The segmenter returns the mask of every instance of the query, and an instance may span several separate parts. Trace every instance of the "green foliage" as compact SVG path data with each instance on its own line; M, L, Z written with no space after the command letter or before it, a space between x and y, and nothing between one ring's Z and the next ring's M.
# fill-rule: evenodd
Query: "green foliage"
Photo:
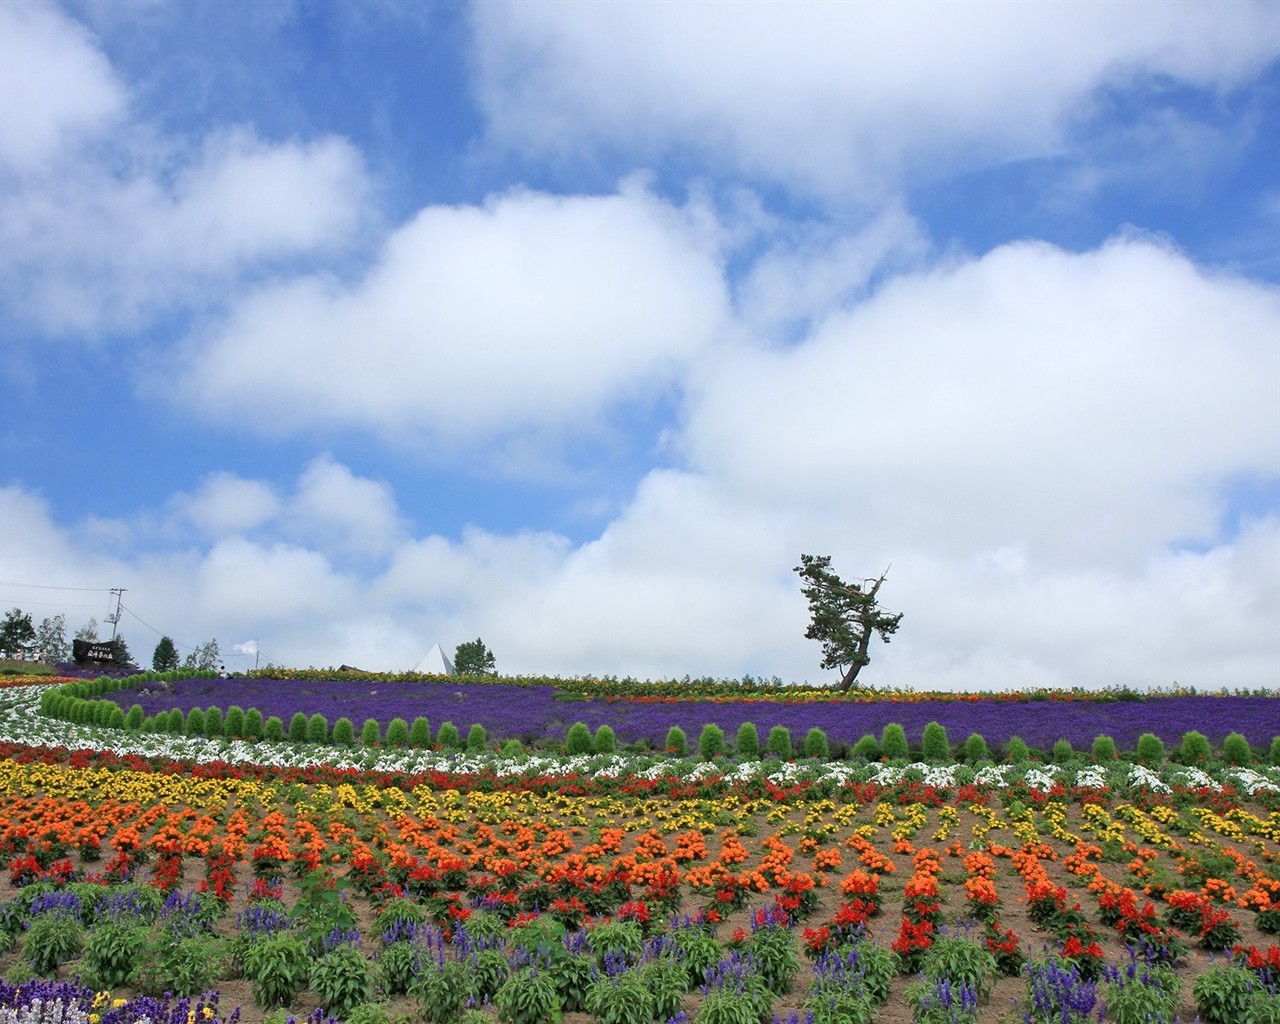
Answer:
M153 651L152 664L153 671L164 672L175 670L179 667L180 660L178 652L173 640L167 636L163 636Z
M593 746L596 753L603 754L612 754L616 752L616 738L613 728L607 724L601 724L597 728L593 738Z
M247 739L254 740L262 738L264 725L263 715L257 707L247 710L244 717L243 736Z
M907 989L906 1000L912 1011L912 1024L977 1024L977 1004L967 1005L957 997L958 981L953 988L952 981L933 978L920 981Z
M1059 739L1053 744L1051 752L1051 758L1054 763L1061 764L1069 762L1075 757L1075 752L1071 743L1065 739Z
M381 725L376 719L370 718L364 721L361 732L361 745L365 747L377 747L381 741Z
M244 710L236 705L232 705L225 713L223 728L224 735L230 738L244 737Z
M1231 732L1224 738L1222 748L1222 758L1229 764L1236 766L1245 766L1251 764L1253 760L1253 752L1246 738L1238 732Z
M23 938L22 951L23 959L30 963L39 975L52 975L60 965L79 955L84 943L84 930L73 915L64 911L52 911L40 914L32 919Z
M865 734L855 743L852 749L852 755L870 762L879 760L881 756L880 743L873 734Z
M218 738L224 735L222 714L221 709L215 706L206 709L204 718L205 734L206 738Z
M394 1024L390 1011L384 1004L379 1003L365 1002L351 1009L344 1018L344 1024Z
M19 658L18 652L24 652L35 645L36 635L31 614L22 612L20 608L14 606L0 622L0 650Z
M900 723L889 723L884 726L880 740L880 748L883 757L891 761L904 760L909 757L909 749L904 728Z
M307 738L307 717L304 712L298 711L293 714L290 720L288 731L288 737L290 741L297 742L305 742Z
M678 726L671 726L667 733L664 744L664 750L677 756L684 756L687 751L687 738L683 729Z
M145 717L145 713L139 704L133 704L124 718L124 726L127 730L136 732L140 730Z
M252 942L244 952L243 960L245 973L251 982L254 1001L263 1009L290 1005L307 984L310 972L311 958L306 945L299 937L286 932L278 932Z
M746 950L754 960L756 971L770 991L779 994L789 992L799 967L794 938L790 930L780 925L771 924L757 929L747 941Z
M464 642L456 647L453 661L455 672L460 675L486 675L496 673L495 657L478 636L474 641Z
M422 969L422 961L427 958L416 944L409 941L402 940L391 943L384 948L378 961L379 981L382 988L389 996L401 995L409 992Z
M1254 990L1258 983L1255 975L1245 967L1227 965L1212 968L1194 982L1192 990L1201 1024L1240 1024L1245 1021Z
M1136 757L1139 762L1148 766L1158 765L1165 760L1165 746L1162 740L1150 732L1141 734L1137 742L1136 751Z
M674 928L667 934L676 951L678 959L684 964L686 972L685 986L689 991L703 983L707 969L715 966L722 958L723 948L712 932L700 927Z
M638 961L643 953L643 936L640 926L633 920L608 920L598 925L587 934L588 944L599 965L603 970L606 958L623 959L630 963Z
M325 716L318 712L311 715L307 721L306 741L317 745L325 743L329 740L329 725Z
M1014 764L1030 760L1031 755L1028 746L1020 737L1015 735L1010 738L1005 745L1005 760Z
M566 954L554 956L548 970L556 989L562 1009L567 1012L581 1012L585 1010L587 992L595 978L596 972L593 960L588 957Z
M784 760L790 760L793 756L793 750L790 732L785 726L776 725L770 729L766 740L765 747L766 753L773 754Z
M185 717L181 709L175 708L169 711L165 717L164 731L171 735L184 735L186 727Z
M716 724L708 723L703 726L699 735L698 747L700 757L706 760L711 760L725 752L725 736L722 728Z
M746 973L733 985L712 988L707 994L697 1013L696 1024L767 1024L772 1019L770 1013L771 997L762 980L755 974Z
M401 748L408 746L409 742L409 726L403 717L395 717L388 724L385 739L386 746Z
M1268 758L1271 764L1275 764L1280 765L1280 736L1274 736L1270 745Z
M110 989L127 984L141 958L146 942L146 932L139 924L122 921L107 921L97 925L90 930L85 941L83 957L86 971L86 982L95 989Z
M641 983L650 994L653 1016L660 1020L667 1020L681 1012L685 990L685 967L669 956L643 964L637 972Z
M922 737L922 755L925 761L936 763L943 763L951 760L951 753L949 739L946 728L936 721L932 721L925 726Z
M502 757L507 758L518 757L525 751L519 739L512 738L503 743L500 752Z
M1091 751L1094 760L1101 763L1115 761L1118 755L1116 745L1112 737L1105 735L1098 735L1093 741Z
M204 709L197 707L192 709L187 713L185 726L186 736L204 736L206 726Z
M884 573L876 580L865 580L860 583L846 583L830 570L831 557L801 554L801 564L794 568L804 582L801 590L808 602L811 620L805 636L822 643L821 669L836 668L842 672L840 689L849 690L863 666L869 663L868 651L871 638L877 634L886 644L898 628L902 614L887 614L878 607L877 594L885 579Z
M525 968L509 975L494 994L493 1003L501 1024L556 1024L561 1018L560 1001L553 978L545 971Z
M507 977L510 968L501 948L485 948L471 954L467 962L470 981L470 994L478 1002L492 999Z
M310 976L310 987L317 995L321 1004L330 1015L343 1018L350 1009L371 999L373 990L371 967L360 951L350 944L343 943L328 951L313 965Z
M1154 966L1134 967L1134 973L1131 978L1124 972L1114 981L1106 985L1104 990L1109 1019L1118 1024L1149 1024L1153 1022L1174 1021L1179 1001L1180 980L1170 968Z
M599 1024L649 1024L655 1017L653 1002L648 989L637 972L628 971L618 975L601 978L591 985L587 992L585 1003L587 1010Z
M412 989L417 996L422 1017L426 1024L451 1024L459 1018L471 997L472 989L468 966L459 961L449 960L441 964L428 955L422 958L422 972Z
M991 760L991 753L987 743L982 735L976 732L969 735L964 744L962 750L963 758L966 763L972 765Z
M484 751L487 745L487 734L485 729L480 723L473 723L468 730L466 745L466 749L470 752L480 752Z
M1181 738L1179 748L1179 759L1183 764L1194 765L1203 765L1211 759L1212 751L1209 741L1203 733L1195 730L1191 730L1184 733Z
M983 999L988 996L998 972L995 958L987 949L975 942L959 936L947 936L936 940L921 962L922 973L927 981L948 979L954 984L965 983Z
M353 723L350 718L343 716L336 719L333 726L332 735L332 742L336 745L346 747L354 746L356 740Z
M753 759L759 756L760 744L758 729L753 722L743 722L737 732L735 742L735 752L739 757Z
M140 990L149 995L160 995L166 992L172 992L180 997L197 996L214 988L218 980L223 974L221 959L222 942L209 935L179 937L164 933L148 944L146 955L140 961L134 982Z
M802 747L804 757L826 760L830 758L830 747L826 733L820 728L815 727L809 729L805 737Z
M456 750L461 748L461 739L457 727L450 721L445 721L439 728L436 739L437 746L445 750Z

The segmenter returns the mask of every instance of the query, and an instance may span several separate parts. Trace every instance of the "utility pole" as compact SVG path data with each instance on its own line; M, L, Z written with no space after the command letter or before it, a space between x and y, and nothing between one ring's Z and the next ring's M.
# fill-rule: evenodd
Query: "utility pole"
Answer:
M255 665L255 671L258 669L260 652L259 648L260 642L257 638L254 641Z
M106 617L107 621L112 624L112 642L116 640L118 626L121 616L121 605L122 595L128 588L111 588L110 592L116 596L116 608L114 613Z

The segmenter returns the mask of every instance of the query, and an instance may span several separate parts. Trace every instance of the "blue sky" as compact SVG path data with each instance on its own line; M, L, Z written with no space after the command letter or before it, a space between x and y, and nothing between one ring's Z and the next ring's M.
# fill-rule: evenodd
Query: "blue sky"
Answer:
M163 631L187 647L216 636L233 669L252 661L250 640L277 663L410 668L428 648L483 636L504 672L824 678L793 568L801 552L824 553L850 578L892 569L882 597L905 620L891 647L875 647L868 681L920 687L1075 685L1275 686L1280 667L1280 9L1271 3L799 5L248 3L88 3L0 5L0 602L80 623L109 611L107 587L126 586L124 636L144 660Z

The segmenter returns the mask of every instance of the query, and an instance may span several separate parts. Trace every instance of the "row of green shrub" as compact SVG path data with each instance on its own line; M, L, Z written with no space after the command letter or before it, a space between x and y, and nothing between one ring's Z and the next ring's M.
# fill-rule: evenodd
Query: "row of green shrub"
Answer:
M464 739L453 722L444 722L434 734L427 719L419 716L411 723L396 717L384 727L376 719L367 719L357 733L354 723L345 716L330 724L322 714L295 713L287 724L275 716L265 718L257 708L195 708L185 714L177 708L148 718L136 703L127 712L103 695L150 678L166 679L174 675L150 673L127 680L101 679L80 681L44 691L41 704L44 714L75 723L177 735L333 744L339 746L392 747L485 750L489 740L484 726L473 724ZM785 760L799 756L818 759L849 757L868 761L921 759L937 765L958 762L976 764L997 759L997 754L980 734L973 733L962 743L953 746L945 726L933 721L925 727L918 747L911 747L901 724L886 724L879 738L869 733L851 745L830 741L822 729L812 727L797 746L786 726L772 726L763 742L754 723L743 723L731 747L720 725L703 725L695 750L706 759L731 753L745 759L771 754ZM1202 732L1185 732L1172 753L1154 733L1142 734L1130 756L1139 763L1153 766L1170 759L1194 767L1215 761L1215 750ZM1060 763L1089 758L1100 764L1116 760L1121 754L1111 736L1097 736L1086 755L1063 738L1046 751L1032 749L1016 735L1001 747L1003 759L1012 763L1038 758ZM586 723L577 722L568 730L563 748L568 754L613 753L619 747L612 727L602 724L593 735ZM1247 766L1261 759L1242 734L1234 732L1226 736L1216 758L1229 765ZM672 726L662 747L680 757L692 752L685 730ZM1267 760L1280 765L1280 735L1272 740ZM522 749L518 741L509 741L506 750Z

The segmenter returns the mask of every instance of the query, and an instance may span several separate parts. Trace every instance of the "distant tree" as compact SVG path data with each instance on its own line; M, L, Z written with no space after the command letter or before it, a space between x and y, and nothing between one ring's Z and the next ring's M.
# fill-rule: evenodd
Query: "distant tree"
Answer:
M14 607L6 615L0 626L0 652L10 657L23 656L34 646L36 635L30 614L22 612L20 608Z
M474 641L462 643L455 649L454 664L455 672L460 675L479 675L494 674L496 670L495 656L478 636Z
M43 661L50 664L68 659L70 652L70 646L66 638L64 613L44 618L36 629L35 646Z
M848 584L831 571L831 557L801 554L801 565L794 568L804 582L802 592L808 601L811 621L805 636L821 642L823 657L820 668L835 668L843 672L838 688L847 691L853 684L862 667L870 662L868 650L872 636L878 634L886 644L898 628L903 613L887 614L878 607L877 594L886 577L887 571L878 578Z
M199 671L211 671L217 669L220 663L220 654L218 642L216 638L197 646L186 658L183 662L183 668Z
M75 634L74 639L80 640L93 643L98 641L98 623L95 617L91 617L86 624L78 629Z
M152 661L153 670L159 672L165 672L177 669L180 663L179 655L173 640L166 635L162 637L154 649Z
M123 667L133 667L133 662L132 656L127 646L125 639L122 634L117 634L114 643L114 649L113 664Z

